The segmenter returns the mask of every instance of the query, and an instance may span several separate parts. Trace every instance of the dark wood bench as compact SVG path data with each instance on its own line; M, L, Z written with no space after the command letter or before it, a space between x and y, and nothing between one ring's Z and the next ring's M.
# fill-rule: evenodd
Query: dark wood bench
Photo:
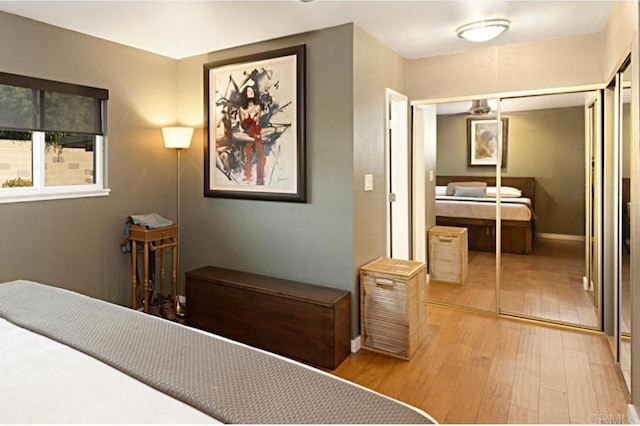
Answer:
M187 301L186 324L201 329L275 353L317 366L334 369L350 354L350 323L351 295L348 291L232 270L210 266L186 272L186 295Z

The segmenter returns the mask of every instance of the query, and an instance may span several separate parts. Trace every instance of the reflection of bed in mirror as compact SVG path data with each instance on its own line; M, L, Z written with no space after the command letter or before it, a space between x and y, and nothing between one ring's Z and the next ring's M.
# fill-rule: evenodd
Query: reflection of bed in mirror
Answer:
M495 192L496 178L492 176L437 176L436 181L436 225L464 227L468 229L468 238L469 250L495 252L496 218ZM502 177L501 220L501 244L502 252L522 254L530 254L532 250L534 227L535 178L531 177ZM475 189L467 184L469 182L480 182L487 185L484 191Z

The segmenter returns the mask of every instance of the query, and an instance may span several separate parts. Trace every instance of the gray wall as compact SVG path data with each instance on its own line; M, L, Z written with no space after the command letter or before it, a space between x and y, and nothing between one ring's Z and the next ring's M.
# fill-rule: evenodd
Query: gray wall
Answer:
M274 40L199 56L180 61L178 81L178 105L182 121L189 121L182 113L183 108L200 107L198 111L200 130L191 147L183 156L182 205L182 266L185 271L207 265L212 265L336 287L351 290L351 223L343 218L351 216L352 200L350 190L339 183L351 181L352 158L351 154L353 121L351 104L352 82L351 58L352 52L352 27L344 26L340 28ZM203 197L203 122L204 116L203 63L255 53L307 43L307 186L308 200L307 204Z
M130 214L154 212L175 220L176 174L175 152L163 148L160 126L175 122L176 64L173 60L4 13L0 13L0 53L0 70L7 72L109 89L110 95L108 114L109 187L112 193L106 197L0 204L0 219L2 234L0 245L0 282L16 279L29 279L73 290L95 297L123 304L130 304L130 259L120 251L119 245L126 216Z
M358 27L354 27L354 77L354 93L353 196L354 204L353 219L354 251L353 272L357 282L358 268L375 259L386 254L386 205L385 124L385 95L387 87L405 95L407 91L407 64L406 60ZM373 191L364 191L364 174L373 174Z
M536 178L536 196L535 200L536 224L536 233L546 233L584 236L584 187L585 183L584 168L584 111L582 107L530 111L514 114L502 114L509 120L508 131L508 146L506 167L502 169L503 176L530 176ZM466 117L456 116L440 116L438 122L437 175L495 174L495 169L467 167L467 156Z
M183 154L181 269L186 271L207 265L212 265L348 290L352 292L352 336L359 335L358 285L357 270L364 263L384 254L385 215L383 173L384 87L405 88L407 79L403 60L364 32L349 24L333 28L287 37L181 60L178 65L178 113L182 122L200 127L191 147ZM299 44L307 45L307 108L306 112L307 184L308 201L304 204L203 197L203 64L215 61ZM374 173L376 191L362 195L353 185L354 179L360 182L364 173ZM371 68L374 72L361 79L354 80L354 69L361 73ZM362 222L354 219L366 216Z
M352 172L353 118L352 98L353 88L352 54L353 48L353 27L347 24L337 28L282 38L190 58L179 62L178 83L178 109L182 121L198 120L200 130L190 149L183 154L181 264L183 272L209 265L305 282L353 291L352 260L353 255L352 228L353 199L351 189ZM203 65L209 62L306 43L307 108L306 112L307 184L308 203L298 203L212 198L203 198L203 128L204 118Z

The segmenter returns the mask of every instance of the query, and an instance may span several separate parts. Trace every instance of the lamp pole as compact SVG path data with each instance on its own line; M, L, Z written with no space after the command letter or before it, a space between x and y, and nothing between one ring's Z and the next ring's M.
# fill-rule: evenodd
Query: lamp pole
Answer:
M176 256L177 266L177 277L178 281L177 292L175 296L175 304L174 308L177 316L184 317L184 311L180 304L180 298L182 283L182 277L180 271L180 251L181 253L180 240L182 238L181 219L181 154L182 148L176 148L177 154L177 212L178 238L178 248Z
M181 283L180 264L180 250L181 216L181 150L190 146L192 136L194 129L191 127L167 127L162 129L165 147L170 148L175 148L177 151L177 201L176 224L178 227L178 240L176 258L177 287L175 296L175 311L177 315L181 316L185 315L180 306L179 299Z
M176 148L177 152L177 221L179 236L180 240L182 231L181 230L181 154L182 148ZM177 251L177 262L178 284L178 295L175 296L178 298L180 294L181 283L180 266L180 244Z

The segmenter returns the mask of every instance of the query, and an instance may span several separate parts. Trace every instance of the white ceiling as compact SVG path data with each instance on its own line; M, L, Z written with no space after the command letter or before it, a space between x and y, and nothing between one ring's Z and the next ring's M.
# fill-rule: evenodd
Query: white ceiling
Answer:
M274 1L38 1L0 1L0 10L170 57L177 59L251 43L262 40L353 22L407 59L412 59L486 47L580 34L595 33L604 30L613 2L609 1L498 1L491 0L425 1L371 1L319 0L304 2L296 0ZM455 31L457 27L473 21L492 18L503 18L512 21L511 29L492 42L477 44L457 38Z

